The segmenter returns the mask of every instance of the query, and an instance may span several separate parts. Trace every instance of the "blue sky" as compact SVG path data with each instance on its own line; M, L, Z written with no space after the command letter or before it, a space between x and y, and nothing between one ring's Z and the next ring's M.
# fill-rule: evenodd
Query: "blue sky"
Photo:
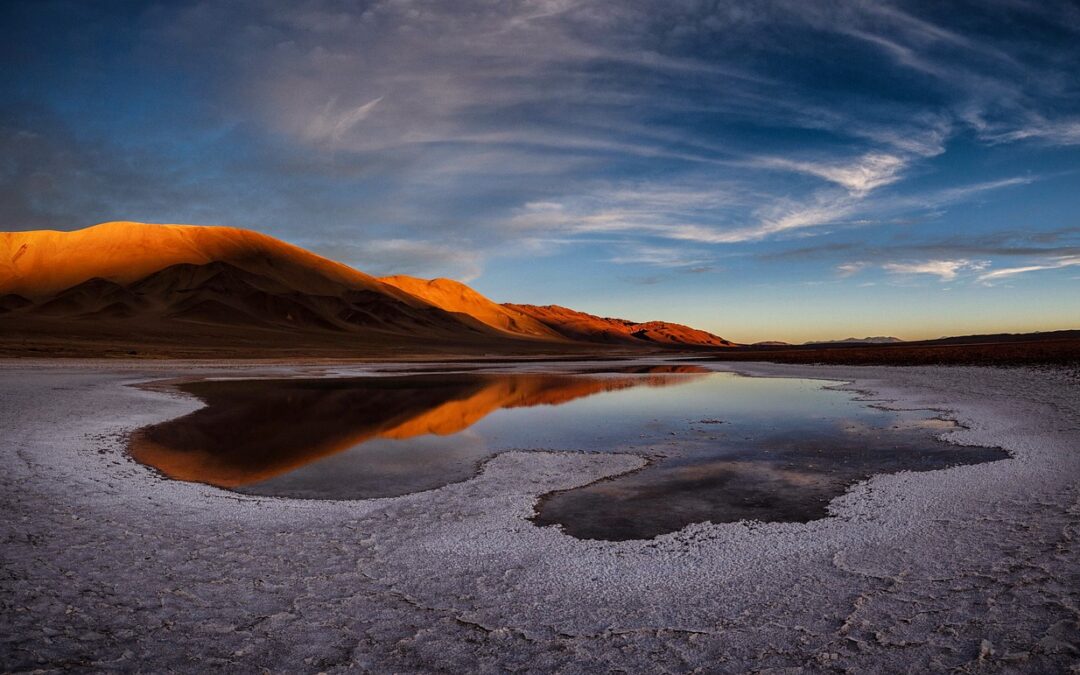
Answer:
M0 119L0 230L75 229L108 220L221 224L258 229L375 273L457 277L499 301L555 303L606 315L681 321L739 341L824 339L884 333L912 339L954 334L1080 328L1080 3L1015 0L970 2L780 2L381 0L372 1L70 2L3 3Z

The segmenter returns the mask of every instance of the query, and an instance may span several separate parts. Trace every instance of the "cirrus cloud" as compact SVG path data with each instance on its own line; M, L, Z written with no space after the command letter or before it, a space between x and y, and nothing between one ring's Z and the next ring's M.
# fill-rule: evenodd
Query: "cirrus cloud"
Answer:
M923 275L936 276L942 281L952 281L962 272L983 270L989 264L984 261L973 261L965 259L956 259L954 260L932 260L916 262L896 263L886 263L882 267L886 272L897 275Z

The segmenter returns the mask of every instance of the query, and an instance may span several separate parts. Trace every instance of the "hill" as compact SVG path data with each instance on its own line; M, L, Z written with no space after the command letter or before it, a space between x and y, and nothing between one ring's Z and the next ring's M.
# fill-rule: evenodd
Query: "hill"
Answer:
M466 285L446 279L426 280L404 276L377 278L266 235L238 228L111 222L72 232L44 231L0 233L0 354L213 356L238 355L374 356L383 353L547 353L588 349L588 344L611 341L598 334L585 332L572 336L513 306L494 303ZM622 322L639 328L640 336L619 341L625 348L713 345L715 336L671 324Z
M545 339L564 340L564 336L528 315L510 307L497 304L466 285L450 279L440 278L429 280L403 275L381 277L382 282L400 289L446 311L467 315L497 330L511 335L528 336Z
M1026 365L1080 365L1080 329L1016 334L967 335L930 340L877 343L839 342L798 345L752 345L714 351L704 358L717 360L864 365L932 366L949 365L1015 366Z
M555 305L539 306L523 304L506 304L505 307L532 317L553 330L571 340L616 344L639 344L644 343L672 347L732 347L734 343L710 333L679 324L657 321L639 323L623 319L602 317Z
M862 338L851 337L839 340L815 341L806 342L805 345L824 344L891 344L905 342L902 339L890 336L875 336Z

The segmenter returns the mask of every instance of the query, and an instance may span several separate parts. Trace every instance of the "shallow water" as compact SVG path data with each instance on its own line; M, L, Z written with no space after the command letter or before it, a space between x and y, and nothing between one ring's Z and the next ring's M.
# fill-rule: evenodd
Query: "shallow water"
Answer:
M651 465L640 471L543 497L534 520L541 525L558 524L575 537L614 540L649 538L700 521L806 521L826 516L826 504L853 483L877 473L929 470L1004 458L1001 450L956 446L937 441L935 435L954 426L930 411L898 412L872 407L817 380L745 377L688 366L654 366L574 373L434 373L356 378L202 381L179 386L207 403L206 409L137 432L130 448L135 458L176 479L202 482L249 494L318 499L358 499L394 496L435 488L472 477L483 460L507 449L628 452L649 456Z

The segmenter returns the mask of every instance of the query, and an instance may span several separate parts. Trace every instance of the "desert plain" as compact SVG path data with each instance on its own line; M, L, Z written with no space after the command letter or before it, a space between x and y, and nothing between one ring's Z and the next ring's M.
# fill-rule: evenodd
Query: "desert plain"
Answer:
M3 527L2 669L11 672L81 670L278 672L284 665L305 671L610 672L927 672L1066 672L1080 665L1080 454L1079 373L1067 367L862 367L697 361L711 369L737 371L748 376L818 378L871 405L902 409L934 409L961 426L943 434L947 442L1003 448L1008 459L935 471L884 474L856 484L829 504L827 517L804 523L699 523L644 541L581 540L529 521L541 495L639 469L648 459L636 454L544 451L542 447L503 452L483 462L475 476L440 488L392 498L347 501L286 499L243 495L209 486L170 480L126 455L127 436L137 428L190 413L202 404L189 396L144 384L177 378L328 377L392 372L405 364L322 361L318 363L21 359L0 364ZM491 362L484 369L569 369L567 362ZM629 363L665 361L647 355Z

